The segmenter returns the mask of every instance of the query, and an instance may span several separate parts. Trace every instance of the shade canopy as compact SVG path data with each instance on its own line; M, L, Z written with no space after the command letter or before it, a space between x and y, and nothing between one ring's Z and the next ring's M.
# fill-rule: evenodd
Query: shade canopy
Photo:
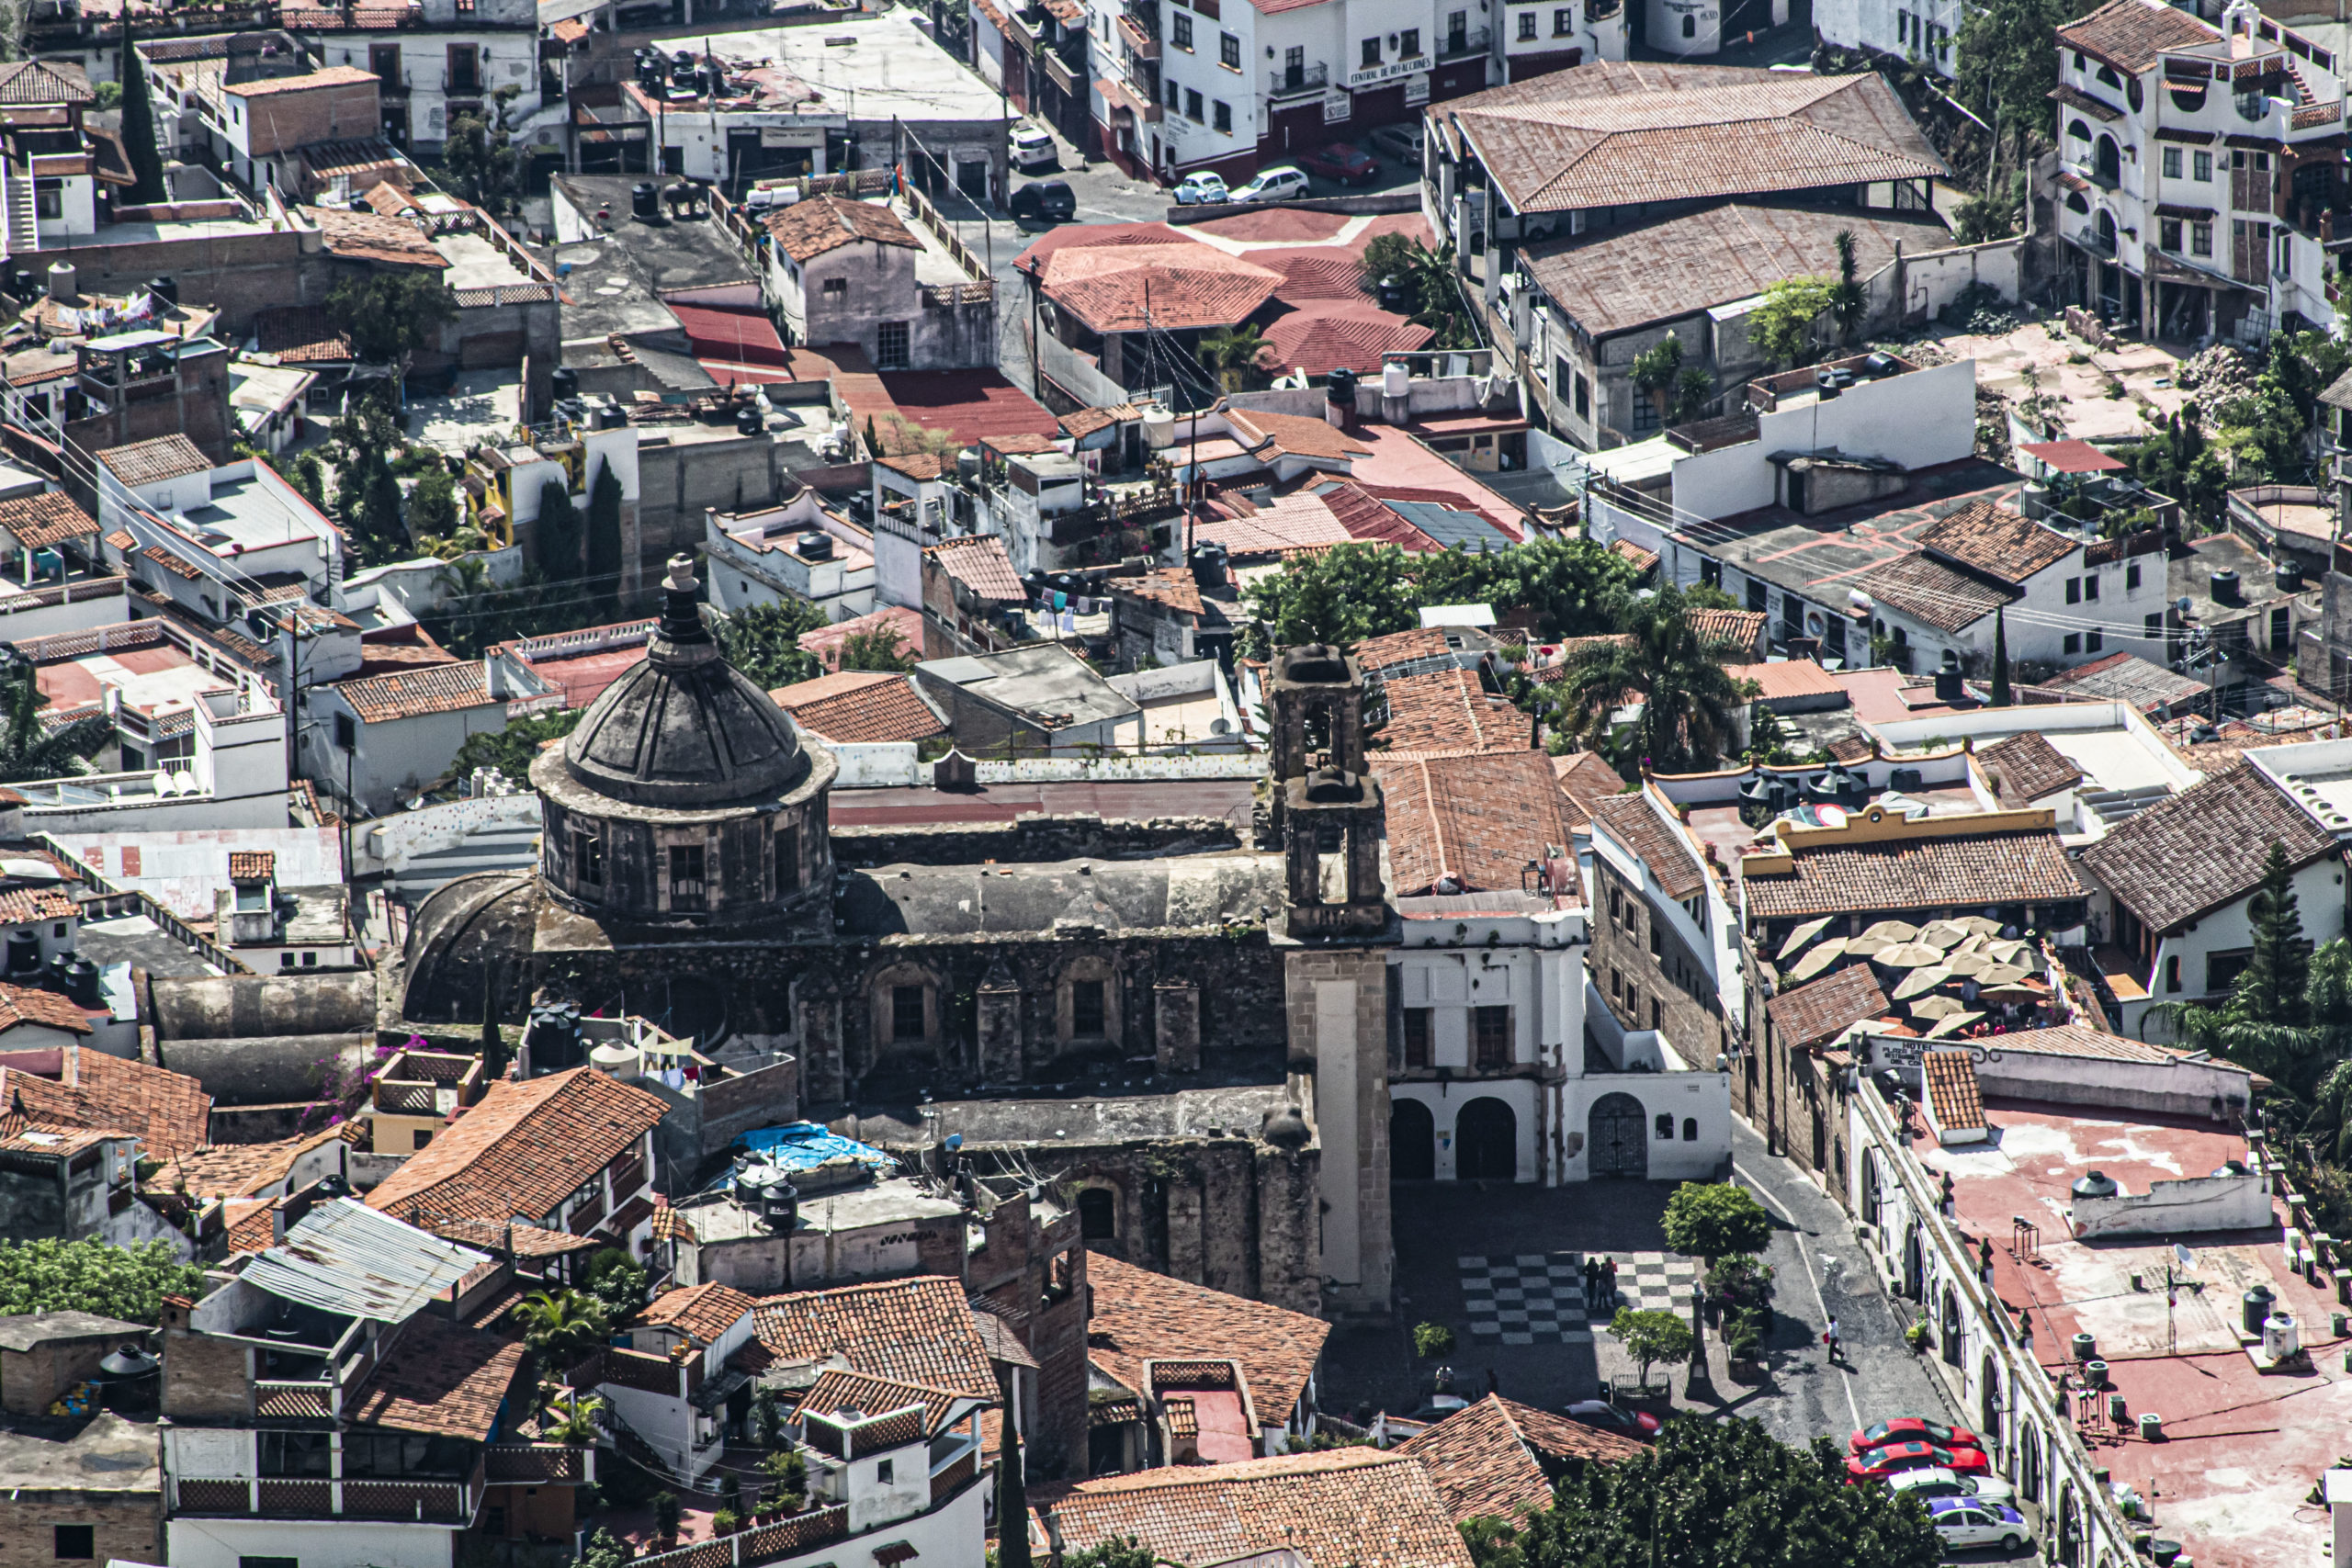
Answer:
M1887 967L1913 969L1939 964L1943 954L1936 948L1918 942L1905 942L1884 948L1876 953L1873 961Z
M1941 985L1951 978L1949 970L1940 965L1931 965L1913 970L1893 992L1894 999L1904 1000L1923 995Z
M1778 953L1779 959L1785 961L1810 943L1823 932L1836 917L1823 917L1804 922L1795 928Z
M1962 1010L1947 1014L1937 1021L1925 1036L1930 1039L1945 1038L1969 1024L1982 1019L1984 1015L1981 1011Z
M1845 941L1834 938L1816 945L1797 961L1789 973L1789 981L1801 983L1824 974L1845 952Z
M1923 997L1910 1004L1909 1012L1916 1019L1939 1020L1965 1010L1965 1003L1947 995L1937 994Z
M1883 942L1904 943L1915 941L1919 933L1917 928L1900 920L1889 919L1876 922L1862 933L1865 938L1873 939Z

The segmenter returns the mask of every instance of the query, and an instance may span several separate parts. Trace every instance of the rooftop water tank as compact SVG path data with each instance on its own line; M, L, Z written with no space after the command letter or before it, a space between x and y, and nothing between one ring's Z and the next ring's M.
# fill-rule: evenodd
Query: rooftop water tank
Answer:
M637 1047L617 1043L597 1045L590 1054L591 1065L619 1081L629 1081L637 1076L640 1066L640 1054Z

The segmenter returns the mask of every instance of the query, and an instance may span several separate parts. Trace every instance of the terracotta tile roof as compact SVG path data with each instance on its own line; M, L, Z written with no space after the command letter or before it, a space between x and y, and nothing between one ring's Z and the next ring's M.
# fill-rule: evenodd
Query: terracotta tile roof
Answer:
M1972 1056L1963 1050L1930 1051L1925 1058L1923 1068L1931 1115L1940 1127L1952 1130L1982 1129L1986 1123L1982 1093Z
M424 1227L443 1238L493 1252L503 1252L510 1247L517 1258L546 1258L610 1246L610 1241L593 1235L579 1235L526 1224L481 1219L451 1219L435 1222Z
M96 457L123 484L135 487L209 470L214 466L187 435L176 434L170 435L101 450Z
M576 43L588 36L592 30L590 25L582 19L575 17L561 20L550 25L548 28L549 35L558 40L569 44Z
M919 481L937 479L949 470L953 459L934 453L914 453L885 456L874 460L880 466Z
M829 668L838 664L841 648L850 637L870 634L888 626L899 632L900 650L920 655L922 649L922 618L920 611L909 606L893 605L801 634L797 642L800 650L819 657Z
M1975 752L1978 761L1996 782L1996 790L2003 801L2023 806L2072 786L2086 778L2082 769L2061 752L2039 731L2025 731Z
M1706 885L1703 870L1690 848L1679 825L1671 825L1662 819L1646 795L1637 791L1596 800L1590 809L1595 829L1605 829L1612 839L1641 859L1652 878L1668 897L1680 901L1702 890Z
M1011 604L1026 604L1027 592L1011 561L1002 538L995 534L955 537L925 548L925 556L936 560L950 577L980 598Z
M1351 646L1350 652L1366 674L1424 659L1445 657L1455 651L1447 641L1449 634L1445 627L1416 627L1363 638Z
M1065 433L1073 437L1082 437L1116 423L1139 418L1139 412L1132 402L1080 409L1061 416L1060 424Z
M703 1346L716 1343L757 1305L756 1299L726 1284L714 1282L669 1291L645 1306L638 1321L647 1325L673 1327Z
M338 258L444 270L449 265L416 225L407 219L336 209L304 208L300 214L322 229L324 247Z
M2109 1033L2083 1024L2070 1023L2037 1030L2016 1032L1999 1036L1999 1047L2004 1053L2018 1052L2030 1054L2168 1064L2189 1053L2184 1048L2174 1048Z
M1271 441L1272 450L1303 457L1341 460L1371 454L1372 447L1315 416L1281 413L1257 409L1227 408L1227 420L1253 449Z
M367 1195L368 1205L417 1224L450 1217L505 1218L548 1215L589 1179L620 1157L662 1120L665 1107L660 1098L588 1067L581 1067L525 1082L496 1081L477 1105Z
M1584 751L1551 758L1557 785L1568 804L1564 814L1572 829L1589 827L1593 807L1597 802L1625 792L1628 784L1599 752Z
M918 741L947 732L947 725L923 699L910 675L879 671L841 671L772 691L770 696L792 716L797 728L819 739L839 744Z
M1477 1517L1508 1519L1521 1511L1548 1509L1553 1497L1548 1471L1578 1460L1613 1462L1640 1454L1645 1446L1635 1439L1587 1426L1493 1394L1454 1413L1398 1446L1396 1451L1420 1461L1457 1525Z
M1869 964L1859 963L1778 995L1767 1004L1767 1013L1783 1046L1793 1051L1832 1039L1858 1021L1886 1016L1892 1007Z
M328 363L356 360L356 355L347 333L320 307L277 307L256 312L253 321L256 351L275 355L287 363Z
M1725 673L1737 682L1754 682L1760 689L1755 700L1767 702L1819 696L1844 697L1844 690L1812 659L1793 659L1773 661L1725 665Z
M1531 719L1504 697L1484 692L1476 670L1454 669L1386 680L1382 683L1389 716L1379 736L1386 749L1396 751L1514 751L1530 750Z
M2100 698L2129 703L2144 711L2207 694L2205 682L2130 652L2119 652L2080 666L2056 671L2045 678L2041 685L2062 691L2069 697Z
M1854 580L1854 585L1880 601L1939 630L1956 631L1991 615L2015 595L1953 568L1920 549L1876 565Z
M1611 541L1609 547L1611 553L1624 559L1634 568L1637 573L1645 573L1656 566L1659 558L1658 552L1639 547L1629 540L1620 538Z
M96 95L83 67L76 63L27 59L0 65L0 106L95 105Z
M141 558L187 581L195 581L200 574L196 567L159 546L151 545L139 551Z
M1046 297L1098 333L1143 332L1148 324L1164 332L1232 326L1247 319L1277 292L1283 274L1245 260L1160 224L1073 225L1032 245L1015 264L1025 274L1035 265Z
M184 1179L191 1194L200 1198L248 1196L284 1180L301 1156L329 1143L357 1139L362 1129L360 1122L345 1122L306 1135L254 1145L209 1145L193 1150L173 1161L169 1179L175 1184Z
M38 921L74 918L79 908L70 896L53 887L16 887L0 890L0 927L25 925Z
M1316 550L1353 542L1354 535L1335 516L1321 497L1306 490L1272 497L1269 503L1231 517L1204 518L1193 526L1196 542L1220 544L1233 561L1280 555L1297 550ZM1236 497L1222 498L1222 504L1239 513Z
M2159 934L2247 894L2258 884L2270 843L2283 844L2290 864L2300 867L2335 852L2334 839L2259 769L2243 762L2129 818L2083 852L2083 864L2143 923Z
M2086 897L2054 830L1967 831L1859 844L1799 848L1793 858L1793 873L1745 874L1743 884L1750 916L1758 919L1797 918L1849 913L1891 914L1949 908L1963 909L2074 900Z
M379 86L379 79L372 73L352 66L334 66L299 75L270 78L223 85L220 90L227 95L243 97L253 97L346 86Z
M960 1285L940 1276L854 1285L768 1297L759 1302L753 1318L759 1343L774 1359L816 1359L838 1352L860 1373L963 1393L993 1401L998 1396L995 1376Z
M127 530L119 529L104 536L105 543L118 551L128 552L134 548L137 542L134 536Z
M1385 310L1359 295L1351 299L1310 301L1293 310L1262 331L1268 348L1260 355L1261 363L1317 376L1342 367L1362 371L1379 371L1388 353L1420 349L1434 334L1434 329Z
M1230 1359L1240 1364L1257 1416L1262 1424L1283 1424L1302 1400L1331 1328L1318 1318L1170 1278L1099 1253L1089 1256L1086 1273L1094 1302L1087 1331L1089 1358L1123 1385L1141 1392L1145 1360Z
M355 1426L458 1438L479 1442L489 1439L523 1370L526 1348L521 1341L459 1325L426 1312L411 1316L368 1381L345 1404L346 1417Z
M2211 42L2220 36L2213 27L2175 7L2144 0L2115 0L2110 4L2057 30L2060 44L2086 53L2125 73L2135 75L2154 66L2161 51Z
M778 246L796 261L804 263L840 247L857 243L870 243L922 250L921 242L891 209L885 205L828 195L801 201L765 220L765 226Z
M482 664L478 660L453 660L342 681L327 688L343 696L364 723L387 722L422 715L504 704L504 699L489 696Z
M986 1302L975 1305L973 1315L974 1325L992 1362L1003 1366L1037 1369L1038 1363L1021 1341L1012 1326Z
M50 491L0 502L0 527L23 548L37 549L97 536L97 523L62 492Z
M1544 858L1547 848L1568 852L1570 834L1551 759L1537 750L1458 755L1371 753L1367 764L1383 789L1391 874L1397 896L1411 897L1442 890L1445 892L1520 891L1527 863Z
M2076 542L1996 501L1976 500L1933 523L1917 536L1917 543L1925 549L2007 583L2020 585L2080 547Z
M119 1127L141 1138L146 1155L167 1163L204 1145L212 1100L195 1077L75 1045L53 1052L0 1052L0 1105L9 1105L20 1094L29 1112L42 1120L94 1127ZM44 1077L39 1070L57 1062L57 1077Z
M1442 128L1457 128L1472 141L1515 210L1525 213L1809 191L1873 181L1921 179L1946 174L1946 168L1885 83L1873 73L1826 78L1746 68L1621 62L1589 63L1456 99L1435 111Z
M1136 600L1194 616L1207 615L1198 587L1189 570L1181 568L1148 570L1140 576L1105 579L1102 584L1112 597Z
M954 1391L835 1370L823 1372L800 1398L795 1409L799 1413L834 1415L850 1410L869 1416L920 1404L923 1411L922 1430L926 1436L936 1435L958 1399L970 1397Z
M1791 276L1833 275L1837 272L1836 236L1842 231L1853 233L1860 276L1870 276L1891 260L1898 244L1909 254L1942 249L1952 243L1949 232L1933 216L1860 211L1850 207L1815 209L1730 203L1636 227L1613 229L1526 247L1520 253L1544 293L1584 332L1598 338L1759 295L1773 283Z
M231 852L229 858L229 877L232 882L267 880L275 874L275 852Z
M236 1199L227 1201L224 1207L225 1246L230 1254L256 1253L267 1250L277 1240L274 1214L275 1200Z
M74 375L78 367L78 356L37 346L8 355L1 361L9 385L20 387L33 386Z
M1106 1540L1133 1536L1165 1562L1206 1564L1275 1548L1290 1547L1315 1568L1378 1563L1384 1568L1469 1568L1471 1559L1443 1499L1421 1462L1399 1452L1355 1448L1200 1467L1168 1467L1084 1482L1042 1509L1067 1551L1082 1551Z
M0 982L0 1033L25 1023L85 1034L95 1032L88 1014L70 998L53 991Z

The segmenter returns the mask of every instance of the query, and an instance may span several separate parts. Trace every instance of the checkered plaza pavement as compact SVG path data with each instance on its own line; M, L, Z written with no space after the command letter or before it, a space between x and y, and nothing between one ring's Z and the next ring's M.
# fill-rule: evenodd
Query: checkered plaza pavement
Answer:
M1663 1252L1615 1252L1605 1255L1617 1263L1617 1303L1587 1308L1584 1292L1584 1252L1460 1257L1458 1258L1471 1336L1510 1345L1591 1342L1596 1319L1604 1330L1617 1305L1686 1313L1701 1265L1697 1259Z

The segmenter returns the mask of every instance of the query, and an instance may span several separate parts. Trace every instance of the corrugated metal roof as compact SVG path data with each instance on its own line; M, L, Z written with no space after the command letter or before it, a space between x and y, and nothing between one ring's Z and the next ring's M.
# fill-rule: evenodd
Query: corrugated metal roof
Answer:
M265 1251L244 1269L243 1280L274 1295L332 1313L388 1322L403 1322L474 1269L492 1260L487 1254L450 1243L351 1199L340 1199L316 1208L288 1233L284 1242Z

